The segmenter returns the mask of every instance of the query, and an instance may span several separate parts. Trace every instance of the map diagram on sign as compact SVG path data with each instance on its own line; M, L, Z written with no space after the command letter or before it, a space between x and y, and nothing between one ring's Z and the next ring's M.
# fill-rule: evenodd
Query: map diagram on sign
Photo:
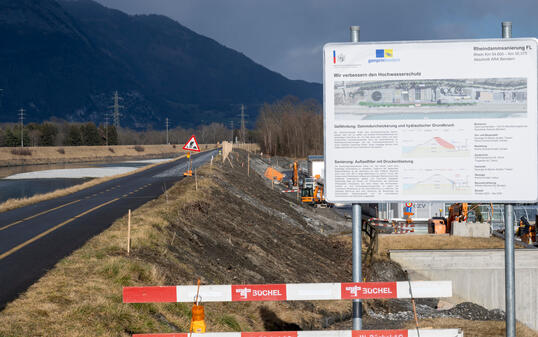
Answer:
M387 120L442 119L525 118L527 111L527 82L525 78L469 78L465 79L431 79L409 80L357 81L335 81L334 86L335 118L339 120Z
M469 176L465 174L463 170L453 169L455 170L448 170L437 173L429 172L431 170L414 170L403 174L402 178L403 184L403 194L410 195L467 195L472 193L472 188Z
M416 140L404 140L404 144L409 144L402 146L402 156L408 158L436 158L459 157L469 157L470 155L468 139L448 139L445 137L433 136L424 141L418 142Z

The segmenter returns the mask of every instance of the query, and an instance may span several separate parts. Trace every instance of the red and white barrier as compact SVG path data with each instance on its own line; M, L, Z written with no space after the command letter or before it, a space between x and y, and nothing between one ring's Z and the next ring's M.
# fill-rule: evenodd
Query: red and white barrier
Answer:
M411 330L338 330L316 331L287 331L259 332L227 332L205 333L192 333L191 337L418 337L417 330ZM426 329L428 330L419 329L420 337L463 337L463 334L457 329ZM160 334L134 334L133 337L189 337L189 333L162 333Z
M402 234L413 233L414 231L414 229L395 229L394 234Z
M284 284L231 285L204 285L200 286L199 296L203 302L269 301L320 300L363 299L380 298L410 298L409 282L364 282L360 283L318 283ZM123 303L187 302L194 302L198 286L192 285L181 285L179 286L127 287L123 287ZM435 298L452 296L452 285L450 281L412 281L411 285L414 298Z

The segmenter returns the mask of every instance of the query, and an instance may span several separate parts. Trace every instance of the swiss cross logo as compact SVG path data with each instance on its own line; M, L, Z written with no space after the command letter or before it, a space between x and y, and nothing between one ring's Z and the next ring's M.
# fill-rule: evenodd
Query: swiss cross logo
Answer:
M346 290L347 291L354 296L357 297L359 292L360 292L361 288L362 287L358 286L354 285L356 286L350 286L345 288Z
M282 300L286 300L286 284L272 284L270 285L232 285L232 301L263 301Z
M252 289L248 288L240 288L235 290L236 293L239 293L241 298L246 300L248 298L248 294L252 292Z
M341 299L356 299L379 298L397 298L396 282L369 282L367 283L341 283Z
M408 331L406 330L356 330L352 331L352 337L408 337Z

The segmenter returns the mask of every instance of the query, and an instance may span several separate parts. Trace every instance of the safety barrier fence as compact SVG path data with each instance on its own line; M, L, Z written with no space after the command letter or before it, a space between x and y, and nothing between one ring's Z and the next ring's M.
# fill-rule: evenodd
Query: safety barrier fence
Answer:
M188 285L170 286L134 287L123 287L123 303L130 303L194 302L198 300L205 302L266 301L323 300L336 300L406 298L429 298L452 297L452 285L450 281L415 281L411 282L369 282L347 283L311 283L232 285L214 285L194 286ZM414 337L463 337L463 333L457 329L417 329L412 330L348 330L268 332L225 332L203 333L203 337ZM158 333L156 334L136 334L132 337L202 337L200 333Z
M333 300L387 298L410 298L410 284L414 298L429 298L452 297L452 286L450 281L414 281L412 282L372 282L350 283L302 283L280 284L232 285L206 285L200 286L199 293L202 302L266 301L328 300ZM197 286L182 285L178 286L123 287L123 303L129 303L193 302L197 292Z
M415 329L411 330L339 330L317 331L282 331L260 332L224 332L202 333L171 333L149 334L136 334L132 337L217 337L419 337L418 332ZM459 329L419 329L420 337L464 337Z

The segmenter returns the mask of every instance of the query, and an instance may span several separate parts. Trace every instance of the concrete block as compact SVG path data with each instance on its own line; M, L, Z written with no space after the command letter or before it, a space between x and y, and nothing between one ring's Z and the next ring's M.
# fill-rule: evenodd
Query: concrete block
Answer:
M453 292L456 296L483 306L489 309L498 309L505 310L504 249L476 250L393 250L389 252L391 260L400 264L404 270L408 270L411 280L451 280L453 285ZM538 249L515 249L515 255L516 318L534 330L538 331L538 275Z
M452 223L452 233L454 236L471 237L490 238L490 223L482 223L474 222L476 223L460 222L456 222L456 221Z

